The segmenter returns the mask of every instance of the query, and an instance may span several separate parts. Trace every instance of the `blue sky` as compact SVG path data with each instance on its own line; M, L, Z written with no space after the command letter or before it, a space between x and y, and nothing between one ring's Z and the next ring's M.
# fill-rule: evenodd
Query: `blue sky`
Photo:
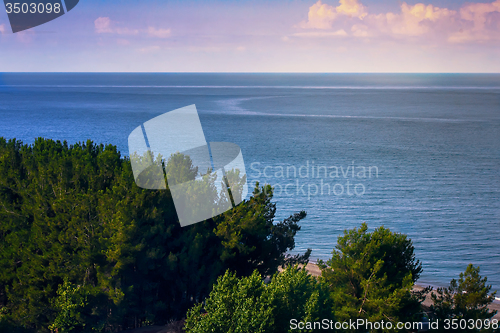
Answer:
M14 71L171 72L495 72L500 71L500 0L467 1L431 0L427 2L413 1L337 0L301 1L109 1L82 0L71 12L51 22L17 34L12 34L5 11L0 11L0 72Z

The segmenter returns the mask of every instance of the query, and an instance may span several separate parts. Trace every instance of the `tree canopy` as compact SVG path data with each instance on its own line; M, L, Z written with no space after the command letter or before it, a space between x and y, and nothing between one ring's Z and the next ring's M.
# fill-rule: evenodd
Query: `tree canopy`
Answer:
M0 319L2 323L44 332L50 328L77 331L115 331L183 317L189 307L207 296L218 276L230 269L240 276L250 275L256 268L261 274L272 274L281 266L298 258L287 258L285 253L295 247L294 236L300 229L298 222L306 216L304 211L282 221L275 221L275 206L272 202L272 187L256 185L253 195L234 209L216 217L184 228L180 226L169 190L146 190L136 186L129 158L122 156L113 145L98 145L90 141L69 145L63 142L39 138L31 146L15 140L0 139ZM167 172L176 172L176 163L191 164L189 158L176 155L167 162ZM190 169L194 172L184 174L187 179L194 179L198 170ZM308 252L298 260L307 260ZM239 176L236 171L229 176Z
M331 259L326 262L320 261L319 265L322 270L321 278L330 288L332 298L335 304L334 315L341 321L363 319L371 322L390 321L394 323L413 320L415 315L420 311L420 304L423 299L422 295L412 294L412 288L422 270L420 262L415 259L414 248L411 241L406 235L395 233L381 226L372 232L368 232L368 226L364 222L361 227L345 231L343 236L339 237Z
M293 266L288 266L283 272L274 275L270 283L266 285L257 270L250 277L237 278L236 274L227 271L224 276L219 278L210 295L203 304L199 304L190 310L186 322L186 329L188 333L242 333L293 332L295 326L299 327L301 321L304 326L306 322L320 322L324 319L333 320L330 301L327 288L304 270ZM322 330L317 329L313 330L300 330L304 332Z

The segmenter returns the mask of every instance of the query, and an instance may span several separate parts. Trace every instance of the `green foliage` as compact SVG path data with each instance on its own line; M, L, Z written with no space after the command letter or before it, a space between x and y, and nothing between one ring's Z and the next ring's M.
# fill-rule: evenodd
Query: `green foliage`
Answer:
M225 176L228 184L232 184L230 189L228 189L231 194L232 195L235 202L241 202L242 200L243 187L246 181L246 175L242 176L240 174L240 170L238 169L233 169L226 171Z
M235 274L228 272L220 278L204 304L199 304L190 310L186 322L186 330L190 333L216 332L225 333L282 332L293 332L289 320L294 319L309 321L318 321L322 319L331 317L331 305L328 294L328 290L304 270L300 270L295 267L290 266L282 272L275 274L268 286L263 282L260 274L256 271L249 277L238 278Z
M169 160L165 169L168 178L174 181L176 183L169 183L170 186L189 181L195 179L198 173L198 167L193 167L190 157L177 152L171 156Z
M3 317L0 313L0 332L17 333L34 333L34 331L33 330L22 327L19 326L12 322L8 316L4 314ZM6 308L2 308L1 310L0 308L0 312L1 314L2 310L6 311Z
M82 313L84 309L88 304L88 298L84 289L80 286L75 286L66 281L61 285L59 286L54 303L57 314L52 325L48 326L52 330L57 330L62 333L74 331L81 331L86 327L85 318Z
M90 141L73 145L40 138L31 146L17 141L0 138L0 306L7 308L9 325L46 332L49 326L84 331L99 329L110 331L137 327L150 323L161 323L184 316L188 308L208 295L216 278L230 268L240 276L249 275L256 269L263 273L274 271L288 260L283 253L294 248L294 236L300 228L297 223L304 217L303 213L281 222L274 221L275 207L270 203L272 191L254 196L222 215L184 228L180 227L169 190L144 190L135 184L129 158L123 158L114 146L96 145ZM197 175L188 157L175 154L167 163L167 172L183 172L175 163L190 166L181 176L191 180ZM264 188L256 188L255 193L263 193Z
M492 318L498 311L491 311L487 308L495 299L496 291L490 295L491 285L486 285L487 279L480 276L480 268L469 264L465 272L460 273L458 281L454 279L451 281L449 287L445 288L438 288L436 293L432 292L431 296L433 303L431 310L434 316L442 322L447 319L470 320L483 320ZM465 329L464 332L478 332L481 330L475 329ZM441 331L445 332L444 325L441 325ZM487 330L482 331L487 332Z
M286 251L295 247L294 237L300 229L298 222L307 216L304 210L276 223L274 219L277 204L272 203L273 189L269 184L262 187L257 183L251 198L223 215L215 231L216 235L221 239L224 247L221 257L240 275L250 275L256 267L261 275L273 275L279 266L307 262L311 252L309 249L304 255L292 256L286 256ZM251 262L251 267L247 264Z
M346 231L339 237L331 259L326 262L320 262L319 265L322 270L322 280L330 287L332 299L336 305L334 312L336 317L341 321L364 319L372 322L389 321L393 322L414 320L422 299L410 291L422 270L420 262L415 260L414 249L411 240L405 235L394 233L382 226L373 232L367 232L367 226L364 222L361 227Z

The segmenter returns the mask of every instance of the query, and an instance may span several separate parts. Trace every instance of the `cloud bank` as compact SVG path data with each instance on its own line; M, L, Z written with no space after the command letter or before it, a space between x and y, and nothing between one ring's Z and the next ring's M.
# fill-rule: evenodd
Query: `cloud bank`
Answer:
M395 13L390 12L377 14L369 13L368 8L358 0L340 0L338 6L329 5L319 0L309 8L307 21L300 22L297 26L302 29L317 31L349 31L348 36L360 38L393 38L410 37L424 41L446 41L450 43L469 43L496 42L500 41L500 0L489 3L473 3L464 5L458 10L437 7L431 4L418 3L414 5L410 5L405 2L401 3L399 12ZM309 32L309 36L336 36L340 34L326 33L321 34ZM298 33L299 36L307 36L307 33Z

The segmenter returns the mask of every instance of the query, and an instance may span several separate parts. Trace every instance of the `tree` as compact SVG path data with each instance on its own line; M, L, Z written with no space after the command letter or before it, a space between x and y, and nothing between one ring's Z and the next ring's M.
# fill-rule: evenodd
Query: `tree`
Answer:
M4 314L1 325L15 325L46 333L50 324L60 328L80 320L66 319L80 316L87 325L77 325L72 330L87 330L98 327L113 331L182 318L189 307L207 297L217 278L229 268L240 276L250 275L256 268L263 274L276 271L277 267L292 261L284 254L295 247L294 236L300 229L298 222L306 216L303 212L282 221L274 221L275 207L272 203L272 190L256 186L253 196L239 204L236 208L221 215L184 228L180 227L170 190L146 190L136 185L129 158L121 156L114 145L97 145L90 141L73 145L40 138L32 145L26 145L19 141L0 138L0 308ZM195 179L198 171L187 156L175 154L167 162L167 171L176 174L181 181ZM86 306L72 307L80 292L85 292ZM60 290L64 290L70 301L62 314ZM238 172L227 172L236 185L241 183ZM208 190L217 189L208 182ZM82 287L73 293L74 286ZM161 156L155 163L161 165ZM219 200L215 191L213 200Z
M436 319L440 320L440 331L445 332L444 321L449 320L456 319L467 323L467 325L472 322L475 324L477 320L484 322L492 318L498 311L491 311L487 308L495 299L496 292L490 293L491 285L486 285L487 279L480 276L480 267L469 264L465 271L459 275L459 280L452 279L449 286L445 288L438 288L436 293L432 292L431 296L433 303L431 310ZM478 325L474 325L475 327L460 328L464 332L477 332L482 331L486 332L491 330L484 330L478 329Z
M54 300L54 306L57 311L57 315L54 320L54 322L48 327L52 330L56 330L61 333L74 332L81 332L88 328L94 331L102 331L97 327L93 327L88 321L88 316L85 312L89 304L89 290L79 285L77 286L73 285L66 280L57 290L57 296Z
M422 270L420 262L415 259L414 248L410 239L405 235L392 232L382 226L369 234L367 224L363 223L360 228L345 231L343 236L339 236L332 258L325 263L320 260L319 265L322 270L321 278L330 288L331 296L336 306L334 310L335 316L341 321L362 319L373 322L388 321L394 322L414 320L422 300L421 295L412 294L411 290Z
M255 268L263 275L271 275L275 273L279 266L307 262L311 252L309 248L304 255L289 256L285 253L295 247L294 237L300 229L298 222L306 217L307 213L303 211L294 214L282 221L275 222L276 204L272 203L273 189L269 184L259 188L259 183L257 182L253 192L253 196L233 209L223 214L220 218L216 218L217 226L215 233L221 240L224 248L220 258L241 276L249 276Z
M186 330L190 333L218 332L222 333L293 332L291 325L293 319L305 322L319 322L325 318L332 320L331 313L332 306L328 294L328 288L320 283L303 269L290 266L283 271L275 274L268 286L264 283L260 274L256 271L249 277L238 278L234 273L227 272L224 276L219 278L210 295L207 299L190 310L186 321ZM311 332L315 330L303 330Z

